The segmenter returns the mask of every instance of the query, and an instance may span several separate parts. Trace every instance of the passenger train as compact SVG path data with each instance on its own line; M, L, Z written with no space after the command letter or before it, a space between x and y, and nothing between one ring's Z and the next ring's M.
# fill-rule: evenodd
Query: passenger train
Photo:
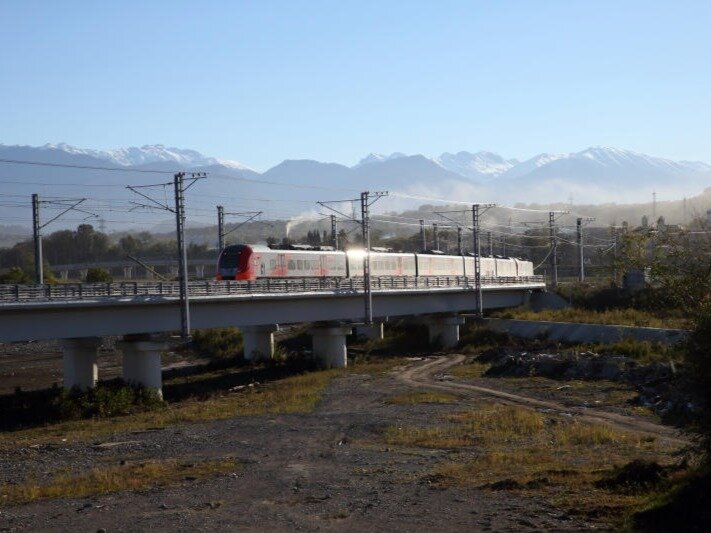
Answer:
M346 278L363 276L363 266L364 250L337 251L295 246L289 249L274 249L264 245L237 244L225 247L219 254L216 280L253 280L261 278L288 278L331 277ZM437 252L427 253L395 253L370 250L370 276L464 276L473 277L475 273L475 261L472 255L461 256L445 255ZM485 278L516 278L533 276L533 266L531 262L513 258L481 257L481 276Z

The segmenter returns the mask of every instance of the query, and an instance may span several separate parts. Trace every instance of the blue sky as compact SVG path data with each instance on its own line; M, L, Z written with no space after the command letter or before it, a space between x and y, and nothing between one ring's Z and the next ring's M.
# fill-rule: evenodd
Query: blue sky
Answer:
M672 158L711 161L711 1L430 1L286 1L120 2L3 0L0 4L0 143L34 145L61 141L94 149L158 143L200 150L205 154L238 160L262 171L286 158L307 158L352 164L367 153L399 151L437 156L441 151L493 150L507 157L527 158L541 152L573 152L591 145L610 145Z

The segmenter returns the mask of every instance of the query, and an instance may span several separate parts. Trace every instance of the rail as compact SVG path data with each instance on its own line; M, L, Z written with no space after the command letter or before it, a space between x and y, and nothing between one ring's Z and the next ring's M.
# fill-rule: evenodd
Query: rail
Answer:
M66 284L46 285L0 285L0 303L12 303L54 301L65 301L104 298L121 298L146 296L179 297L179 282L122 282L117 283ZM338 293L355 293L363 291L363 278L291 278L271 279L268 278L250 281L193 281L189 283L189 297L223 296L253 294L324 292ZM444 276L440 277L371 277L372 291L412 290L458 288L465 290L475 288L475 281L473 277ZM544 284L544 276L531 276L527 277L482 277L482 287L490 287L519 285Z

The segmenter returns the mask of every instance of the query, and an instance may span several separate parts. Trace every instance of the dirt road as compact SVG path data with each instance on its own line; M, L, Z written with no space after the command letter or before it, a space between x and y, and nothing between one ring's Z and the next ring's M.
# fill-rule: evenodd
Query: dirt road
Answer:
M226 420L175 425L162 430L115 434L107 442L65 443L58 434L56 444L0 451L0 480L5 483L47 479L57 472L81 473L91 469L130 463L176 459L194 461L230 456L240 462L234 472L203 480L186 479L177 485L140 492L126 492L83 498L45 500L21 506L0 506L0 531L39 530L97 531L190 530L201 529L395 531L466 531L579 530L606 525L564 512L540 498L510 492L485 490L469 486L441 488L430 483L431 473L438 465L451 461L452 450L387 448L382 439L383 428L401 424L425 425L451 411L452 406L439 404L392 405L386 399L418 387L452 389L454 384L437 382L433 375L460 361L457 356L414 363L393 376L349 374L332 382L316 409L309 414L236 417ZM457 393L478 395L484 392L464 386ZM515 401L502 396L500 401Z
M637 418L592 408L573 407L550 401L530 397L472 384L455 382L445 375L446 370L456 365L463 364L467 357L463 355L449 355L438 357L428 358L423 364L410 366L397 374L397 379L410 386L424 388L452 393L467 397L487 397L502 403L529 407L550 412L573 415L579 420L592 423L607 424L619 429L653 435L681 445L688 444L688 441L680 436L678 431L673 428Z

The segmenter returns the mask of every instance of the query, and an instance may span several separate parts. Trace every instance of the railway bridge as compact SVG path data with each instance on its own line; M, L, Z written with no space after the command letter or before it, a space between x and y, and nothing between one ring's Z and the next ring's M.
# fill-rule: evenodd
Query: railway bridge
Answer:
M374 338L382 336L384 322L393 318L411 317L427 325L431 342L437 341L446 346L455 346L459 339L459 326L464 323L463 313L479 312L474 277L375 277L371 279L374 325L364 326L363 321L364 286L362 278L261 279L253 281L196 281L188 283L191 323L194 328L238 327L243 334L246 359L271 358L274 352L273 333L286 324L312 323L313 355L327 367L346 366L346 338L355 327L358 333ZM98 380L97 356L102 336L122 336L119 346L123 353L123 377L127 382L161 390L161 353L166 350L170 334L180 328L179 282L125 282L69 285L0 285L0 342L58 339L63 343L64 387L91 388ZM481 278L483 310L518 306L527 303L534 294L546 291L542 276Z

